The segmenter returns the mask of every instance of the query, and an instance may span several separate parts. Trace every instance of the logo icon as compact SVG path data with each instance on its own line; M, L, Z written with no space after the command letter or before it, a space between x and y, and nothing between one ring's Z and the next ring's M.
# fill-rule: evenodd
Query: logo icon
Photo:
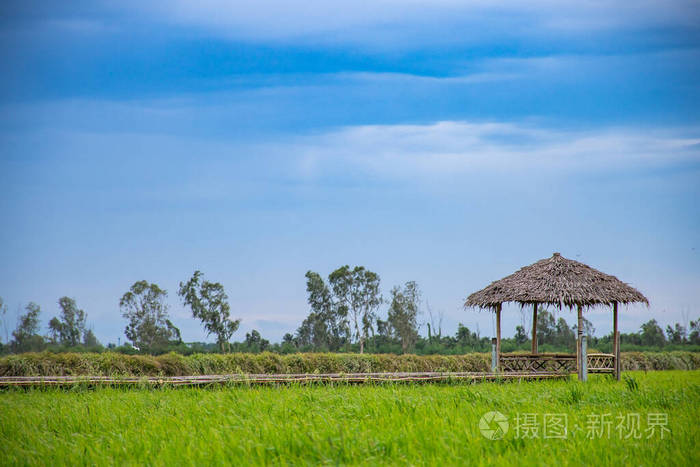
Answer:
M490 440L498 440L503 438L508 431L509 425L507 418L502 413L495 411L484 413L479 422L479 429L484 437Z

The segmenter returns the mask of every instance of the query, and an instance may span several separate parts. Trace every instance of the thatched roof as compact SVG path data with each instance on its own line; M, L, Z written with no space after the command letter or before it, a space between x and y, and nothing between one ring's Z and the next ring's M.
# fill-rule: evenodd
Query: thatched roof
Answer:
M554 253L552 257L538 261L533 264L522 268L513 274L495 282L483 289L470 295L465 302L465 307L492 308L504 302L516 302L522 305L535 303L550 304L558 307L582 305L588 307L600 304L611 305L616 302L624 304L638 302L648 304L648 299L637 290L613 276L605 274L582 263L562 257L559 253Z

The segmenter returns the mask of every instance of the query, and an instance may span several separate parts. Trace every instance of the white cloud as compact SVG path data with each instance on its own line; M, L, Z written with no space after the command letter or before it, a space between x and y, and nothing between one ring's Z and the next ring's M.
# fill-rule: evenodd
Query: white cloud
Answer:
M321 135L301 138L288 144L286 153L291 152L297 156L299 173L307 177L319 177L330 172L353 170L373 175L397 177L435 177L482 171L513 171L532 170L539 171L600 170L639 167L658 167L687 160L700 161L700 129L607 128L577 131L542 127L520 123L480 123L460 121L445 121L423 125L379 125L347 127Z
M497 0L493 1L475 0L468 1L446 0L383 0L363 1L341 0L334 1L314 0L297 1L267 0L252 2L225 0L201 0L197 2L177 0L134 3L131 7L171 23L212 29L222 36L238 39L269 40L297 39L312 41L321 39L328 42L368 43L378 39L382 42L425 40L427 36L432 43L479 42L487 36L508 35L536 35L555 31L576 33L635 27L680 26L697 27L692 18L697 6L695 1L677 0L661 4L651 0L631 3L587 1L572 3L547 0Z
M442 121L417 124L353 125L300 134L276 133L229 135L212 138L205 132L187 130L192 124L212 126L221 121L234 121L228 116L240 113L225 93L207 101L204 111L196 99L170 99L124 102L78 100L64 101L8 108L6 114L20 117L42 143L41 147L58 157L79 157L88 159L104 150L95 148L117 148L130 154L187 161L195 154L232 167L259 182L269 177L309 180L333 177L442 180L467 173L498 172L525 172L600 171L636 168L658 168L685 162L700 162L700 127L601 126L584 129L562 127L545 120L493 121ZM197 197L216 198L232 190L224 179L199 189ZM5 131L0 136L0 144L8 148L22 148L27 134ZM178 188L189 197L194 194L187 183L181 183ZM84 118L101 123L90 127ZM213 168L207 172L228 173ZM5 156L9 157L14 153L8 149Z

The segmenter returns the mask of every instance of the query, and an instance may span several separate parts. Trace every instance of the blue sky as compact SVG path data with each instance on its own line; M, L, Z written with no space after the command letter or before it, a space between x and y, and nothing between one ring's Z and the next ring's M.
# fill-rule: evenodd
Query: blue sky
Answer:
M654 316L664 325L700 318L700 6L697 2L607 2L499 1L248 2L207 0L198 2L43 2L4 2L0 8L0 265L0 294L9 306L11 328L18 310L31 300L42 306L44 324L57 313L59 296L74 296L103 343L125 338L117 301L133 282L145 278L169 290L170 311L185 340L204 340L206 335L176 299L176 287L197 269L226 286L234 315L243 319L238 341L253 327L274 341L296 328L307 313L304 274L309 268L325 275L342 264L363 265L379 273L385 295L393 285L416 279L432 312L444 314L443 328L452 334L460 321L487 336L494 332L491 315L461 309L466 295L555 251L612 274L642 290L652 305L623 308L621 330L629 333ZM609 332L612 318L606 309L589 313L600 334ZM516 306L504 314L504 333L509 336L523 319Z

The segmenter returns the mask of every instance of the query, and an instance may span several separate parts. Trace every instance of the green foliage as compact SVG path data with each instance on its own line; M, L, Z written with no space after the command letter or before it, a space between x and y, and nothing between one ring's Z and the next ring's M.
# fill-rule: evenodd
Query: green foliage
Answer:
M242 343L238 343L234 344L233 349L234 351L239 352L258 353L266 351L270 348L270 342L262 337L260 333L256 330L252 330L250 333L246 333L246 340Z
M594 374L586 385L565 381L543 381L516 383L452 384L311 385L307 386L132 389L104 388L93 390L11 390L0 393L0 457L6 465L261 465L537 465L700 465L700 451L696 448L700 433L700 372L670 372L635 373L638 391L625 391L625 385ZM486 440L479 430L481 416L495 409L509 419L509 429L502 440ZM548 439L541 433L544 414L565 414L569 430L565 439ZM616 431L617 417L638 413L642 439L620 437ZM516 418L525 414L538 414L539 435L533 439L516 437ZM590 439L587 435L591 417L610 413L611 433ZM661 412L667 414L669 434L647 437L648 415Z
M623 379L629 391L634 392L635 392L639 389L639 385L636 379L633 377L629 375L625 375L624 374Z
M149 351L166 346L173 340L180 341L180 332L168 318L166 301L167 292L155 284L142 280L133 284L129 291L124 294L119 302L123 317L127 319L128 323L125 330L125 335L136 347Z
M391 330L393 330L400 341L403 353L413 349L418 338L418 326L417 317L419 310L421 293L416 282L410 281L405 284L403 288L395 287L391 290L391 302L388 313L388 335L391 336Z
M61 318L54 317L49 323L49 327L53 342L68 346L77 346L86 332L86 315L84 311L78 308L74 299L64 296L59 299L59 305L61 309Z
M234 320L230 318L230 307L227 296L221 283L215 283L207 281L200 281L202 274L198 269L186 283L180 283L178 294L185 305L191 308L193 316L203 323L208 335L213 334L217 336L217 342L223 352L226 345L230 347L229 343L232 336L239 328L240 320Z
M666 342L666 340L663 331L654 318L646 323L642 324L640 336L642 345L662 347Z
M39 334L39 315L41 312L40 306L31 301L25 308L26 313L20 316L18 325L15 331L12 332L13 340L10 346L14 352L23 352L39 350L44 347L44 339Z
M12 355L0 357L0 376L104 375L167 376L243 373L333 373L380 372L472 371L477 372L488 371L490 367L490 355L486 353L476 353L446 356L442 355L345 354L331 353L299 353L283 355L267 352L257 354L245 353L218 354L210 353L184 356L173 352L157 356L124 354L112 352L94 353L57 353L43 352ZM622 353L622 370L645 370L700 369L700 354L688 352Z
M330 287L325 283L319 274L312 271L306 272L308 301L312 311L297 331L297 345L301 347L313 346L317 349L337 350L352 337L359 345L360 354L364 352L365 344L370 334L374 332L374 328L377 318L376 312L382 300L379 288L380 279L377 274L360 266L351 269L346 264L329 274L328 281Z
M524 344L528 341L528 336L523 326L519 325L517 326L516 327L516 333L514 337L515 343L519 345Z
M338 373L400 371L487 371L489 359L487 354L473 354L457 356L434 356L311 353L282 355L266 352L258 354L243 353L221 354L195 354L188 356L172 353L157 356L131 355L111 352L95 353L29 353L0 357L0 376L84 375L131 375L172 376L239 373Z
M700 345L700 319L690 322L690 327L689 342L696 345Z
M668 325L666 333L668 337L668 342L674 344L681 344L687 341L687 331L685 327L678 323L676 323L674 327Z
M348 304L343 300L334 300L331 290L317 272L306 271L308 300L311 310L308 316L302 323L296 333L296 337L292 341L296 347L323 350L337 351L349 341L350 335L350 328L348 318ZM340 295L344 294L344 284L340 279L337 269L331 276L330 281Z

